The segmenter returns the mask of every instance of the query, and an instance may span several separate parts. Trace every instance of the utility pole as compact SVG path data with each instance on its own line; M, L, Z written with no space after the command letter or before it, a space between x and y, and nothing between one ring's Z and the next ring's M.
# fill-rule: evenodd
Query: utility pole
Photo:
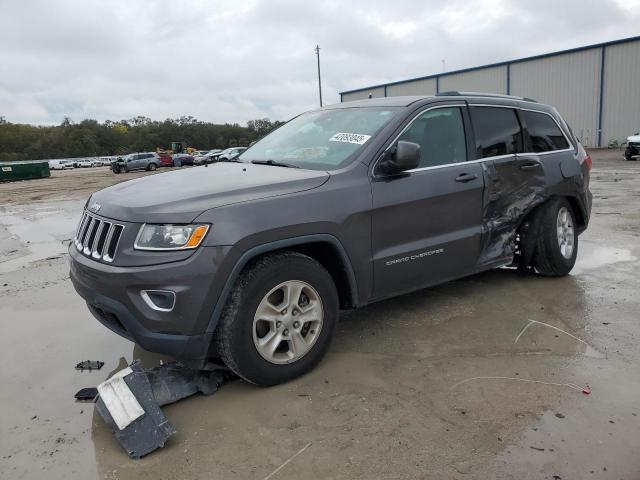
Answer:
M322 95L321 79L320 60L320 48L317 44L315 50L316 53L317 59L318 83L320 108L321 107L323 106Z

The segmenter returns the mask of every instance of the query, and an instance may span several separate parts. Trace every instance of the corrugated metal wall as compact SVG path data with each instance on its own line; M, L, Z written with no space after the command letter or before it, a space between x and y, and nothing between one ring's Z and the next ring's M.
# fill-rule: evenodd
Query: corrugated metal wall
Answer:
M411 82L387 86L387 96L419 95L433 95L437 93L437 82L435 78L419 80Z
M597 144L601 49L592 49L579 52L554 56L536 60L516 63L511 65L511 94L533 98L540 102L552 105L562 114L580 140L586 145L593 146Z
M385 97L384 87L377 87L347 94L342 95L342 102L360 100L369 98L370 93L373 98Z
M603 125L602 142L605 147L609 141L614 140L621 142L626 141L626 137L640 130L640 41L622 44L606 47L605 54L604 94L603 99Z
M432 95L438 92L453 91L467 91L509 94L531 98L555 106L566 119L576 134L587 147L606 146L612 140L625 141L626 137L640 129L640 39L636 37L533 58L517 60L470 70L440 74L386 85L386 96L413 95ZM385 95L385 85L344 93L340 96L343 102L367 98L370 92L376 97Z
M439 89L441 92L450 91L466 91L490 93L507 94L507 66L497 66L499 67L488 68L464 72L462 73L440 76L439 83Z

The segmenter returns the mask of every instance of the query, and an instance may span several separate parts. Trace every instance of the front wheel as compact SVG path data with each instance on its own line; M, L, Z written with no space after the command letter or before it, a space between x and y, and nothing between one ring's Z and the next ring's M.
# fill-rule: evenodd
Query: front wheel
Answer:
M534 265L537 272L542 275L549 276L564 276L570 272L575 264L578 248L578 238L576 221L572 207L566 199L557 199L546 206L541 218L541 229L538 238Z
M236 283L221 317L215 336L215 344L220 357L230 369L249 382L263 386L269 386L285 382L304 374L314 368L324 355L329 347L338 315L339 302L335 285L329 273L314 259L295 252L283 252L262 257L243 272Z

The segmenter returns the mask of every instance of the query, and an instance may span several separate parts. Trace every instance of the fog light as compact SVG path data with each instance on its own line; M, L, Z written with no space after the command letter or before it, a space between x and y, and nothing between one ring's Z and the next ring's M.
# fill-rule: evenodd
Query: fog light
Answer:
M141 296L145 302L151 309L164 312L172 311L175 305L176 295L174 291L154 290L141 290Z

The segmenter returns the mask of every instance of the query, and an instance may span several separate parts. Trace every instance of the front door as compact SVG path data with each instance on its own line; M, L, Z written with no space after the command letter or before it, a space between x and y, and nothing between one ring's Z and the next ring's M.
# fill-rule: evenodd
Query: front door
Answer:
M418 143L421 147L421 164L417 169L391 177L375 177L372 184L373 194L372 239L374 282L374 298L381 298L462 276L474 270L480 250L483 185L482 166L477 162L468 162L463 114L463 106L441 106L430 108L418 114L397 139Z
M525 146L523 130L517 110L509 106L483 106L470 106L470 115L474 128L477 157L483 159L486 189L483 224L484 228L479 264L481 268L511 262L515 251L516 232L526 214L543 201L545 192L545 175L544 166L536 154L524 154Z

